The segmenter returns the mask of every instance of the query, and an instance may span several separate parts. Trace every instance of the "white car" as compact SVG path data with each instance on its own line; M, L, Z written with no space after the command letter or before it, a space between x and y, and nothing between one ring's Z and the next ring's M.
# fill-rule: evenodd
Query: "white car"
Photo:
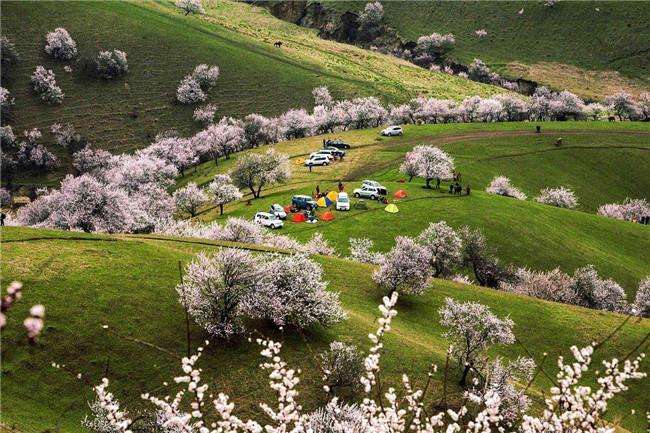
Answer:
M381 195L379 191L376 187L368 186L364 185L362 188L358 188L353 191L353 195L358 198L368 198L372 200L378 199Z
M399 136L403 135L403 130L401 126L390 126L381 131L381 135L386 136Z
M316 154L305 161L304 164L306 166L324 166L329 165L330 161L330 158L326 155Z
M286 219L287 215L284 209L281 205L276 203L276 204L271 205L269 212L271 214L282 220Z
M348 194L344 192L340 192L338 195L336 202L336 210L343 211L349 211L350 209L350 203L349 199Z
M271 213L265 212L257 212L254 217L254 222L263 226L268 227L272 229L278 229L284 226L284 222Z
M376 188L379 192L380 194L385 195L387 194L387 188L386 188L378 182L377 181L369 180L363 180L362 183L362 187L365 186L372 187Z
M329 157L330 159L334 159L334 151L327 149L323 149L318 151L317 151L310 154L310 158L314 158L312 157L317 156L323 155Z

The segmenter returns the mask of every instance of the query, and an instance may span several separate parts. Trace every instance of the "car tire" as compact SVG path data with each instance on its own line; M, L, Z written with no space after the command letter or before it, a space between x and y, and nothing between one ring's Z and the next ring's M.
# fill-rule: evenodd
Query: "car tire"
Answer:
M358 193L354 193L354 197L359 198L360 198L360 195Z
M370 198L372 200L376 200L376 197L373 195L371 195Z

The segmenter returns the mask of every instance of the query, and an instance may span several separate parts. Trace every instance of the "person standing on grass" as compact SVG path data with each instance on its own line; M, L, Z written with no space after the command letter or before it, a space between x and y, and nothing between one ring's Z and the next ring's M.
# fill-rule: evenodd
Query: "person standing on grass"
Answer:
M342 182L340 180L338 183L338 188L339 192L343 192L344 188L344 186Z
M320 186L321 185L317 184L316 189L316 196L319 197L320 195Z
M538 125L536 127L536 132L537 134L541 133L541 127L542 126Z
M469 184L468 184L465 189L467 197L468 196L469 196L471 191L470 186Z

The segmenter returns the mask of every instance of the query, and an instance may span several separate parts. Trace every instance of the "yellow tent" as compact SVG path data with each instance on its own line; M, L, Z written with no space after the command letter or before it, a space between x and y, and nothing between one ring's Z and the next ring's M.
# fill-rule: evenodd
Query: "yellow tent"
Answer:
M338 198L338 194L337 192L332 190L327 193L327 198L329 198L332 202L336 202L336 201Z
M325 196L326 197L322 197L316 201L317 205L320 207L328 207L332 205L334 203L330 199Z
M384 210L387 212L391 213L395 213L399 212L399 210L397 206L393 203L391 203L386 206Z

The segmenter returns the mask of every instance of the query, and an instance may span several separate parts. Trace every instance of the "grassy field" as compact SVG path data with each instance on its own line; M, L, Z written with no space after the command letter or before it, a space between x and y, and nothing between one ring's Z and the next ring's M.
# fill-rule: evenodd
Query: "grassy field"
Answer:
M207 221L234 216L250 217L274 203L289 204L293 194L312 194L318 184L323 192L335 188L340 178L350 193L365 178L380 180L392 192L402 188L409 194L407 199L396 202L401 211L397 214L385 213L381 204L367 201L368 209L337 212L335 221L310 224L287 222L282 232L306 241L318 230L342 255L348 255L348 237L369 237L382 252L391 248L395 235L416 235L432 221L445 220L453 226L471 225L482 229L503 260L509 263L541 269L559 267L568 272L592 262L601 273L615 279L633 295L640 279L650 273L650 267L645 259L645 252L650 244L650 231L644 226L604 218L593 214L600 204L623 201L627 197L649 198L650 183L643 170L650 162L650 134L647 125L639 123L581 123L544 123L542 134L534 134L531 123L487 125L435 125L407 126L402 138L378 138L376 130L352 131L339 135L354 145L344 161L310 172L301 165L306 155L321 146L321 136L277 144L276 149L291 155L293 178L288 184L274 187L247 206L247 198L226 208L225 216L219 217L217 209L207 206L198 218ZM471 196L449 196L446 183L441 191L423 189L423 180L415 179L409 184L397 169L407 151L417 144L427 144L439 146L454 156L464 184L469 183L473 189ZM572 187L581 202L578 210L566 210L536 203L533 199L541 188L561 185ZM495 175L506 175L529 196L527 202L486 194L483 190ZM178 181L179 186L191 181L203 184L209 182L216 171L228 171L236 161L235 157L216 166L212 162L202 165ZM553 144L558 135L563 137L565 143L559 148Z
M7 329L3 332L2 359L2 425L27 433L54 431L63 433L80 431L79 423L87 411L85 401L91 397L90 387L106 375L121 402L134 409L140 406L139 394L146 390L161 394L168 393L162 383L178 373L179 359L186 351L183 312L174 289L178 281L178 262L187 263L197 251L218 249L216 243L185 240L159 240L136 236L104 236L20 228L3 228L2 274L5 281L16 279L24 282L24 298L11 310ZM383 369L386 381L398 385L400 372L407 371L418 386L422 386L428 362L443 364L448 342L442 338L437 311L445 297L483 302L501 316L509 315L514 321L518 343L492 352L510 359L528 352L539 362L546 351L550 356L542 366L550 375L555 373L555 357L568 354L568 346L603 340L624 318L618 315L550 303L489 290L437 280L422 297L403 297L398 304L399 315L387 340ZM382 294L370 280L371 267L334 258L317 258L323 266L330 289L338 291L350 319L332 329L312 329L302 337L291 334L282 335L263 325L261 332L285 341L284 355L292 366L302 368L301 401L307 410L324 401L313 356L335 338L367 348L366 334L375 327L376 307ZM258 413L257 400L270 397L264 376L258 369L258 348L247 342L210 344L200 364L213 389L228 392L237 404L237 415ZM631 431L640 431L644 423L643 410L650 402L645 383L633 383L631 389L611 404L610 420L620 421ZM606 357L627 355L650 330L650 320L632 319L597 352L597 362ZM37 347L26 344L20 324L30 305L42 302L47 308L46 327ZM540 407L541 392L551 385L542 373L530 389L536 409ZM207 335L192 325L192 347L200 344ZM440 399L442 373L435 376L432 399ZM459 398L454 386L451 400ZM629 415L631 407L638 409L636 415ZM52 361L61 365L60 369L51 367Z
M54 143L48 129L54 122L70 122L95 145L116 153L146 146L159 131L174 128L185 135L198 130L200 126L192 121L193 108L175 103L175 94L179 81L199 63L217 64L221 71L217 86L210 93L209 101L218 104L218 116L244 116L253 112L275 116L292 107L308 107L312 105L311 89L320 85L328 85L336 97L344 98L362 95L376 95L387 101L403 101L422 93L455 98L476 94L487 95L503 90L440 74L434 74L393 58L318 38L312 31L274 19L266 10L228 1L205 1L209 13L204 16L185 16L170 2L29 2L3 1L2 33L14 41L22 59L9 74L3 73L2 86L7 87L16 99L13 116L7 121L18 135L27 128L40 127L44 133L43 143ZM123 79L108 81L88 78L82 73L80 64L71 63L73 72L64 72L65 64L48 59L43 49L45 33L57 27L65 27L78 44L80 58L92 58L99 50L116 48L128 52L129 74ZM36 66L41 64L52 69L66 97L62 105L54 107L42 104L31 92L29 80ZM70 159L63 151L52 146L63 161L61 169L43 178L25 172L24 177L32 183L60 178L62 172L69 171ZM285 42L281 50L272 46L276 39ZM129 115L134 112L139 114L135 119Z
M466 64L479 57L497 70L516 76L521 76L559 88L567 88L588 98L599 98L622 87L636 93L649 87L648 47L650 43L650 12L643 2L589 1L561 1L552 8L544 6L542 2L517 1L499 2L397 2L383 2L386 23L407 39L416 40L419 36L434 32L455 34L456 45L450 56ZM364 7L365 1L328 1L328 6L341 10L359 11ZM473 32L478 29L487 29L488 36L480 40ZM516 12L524 10L521 16Z

